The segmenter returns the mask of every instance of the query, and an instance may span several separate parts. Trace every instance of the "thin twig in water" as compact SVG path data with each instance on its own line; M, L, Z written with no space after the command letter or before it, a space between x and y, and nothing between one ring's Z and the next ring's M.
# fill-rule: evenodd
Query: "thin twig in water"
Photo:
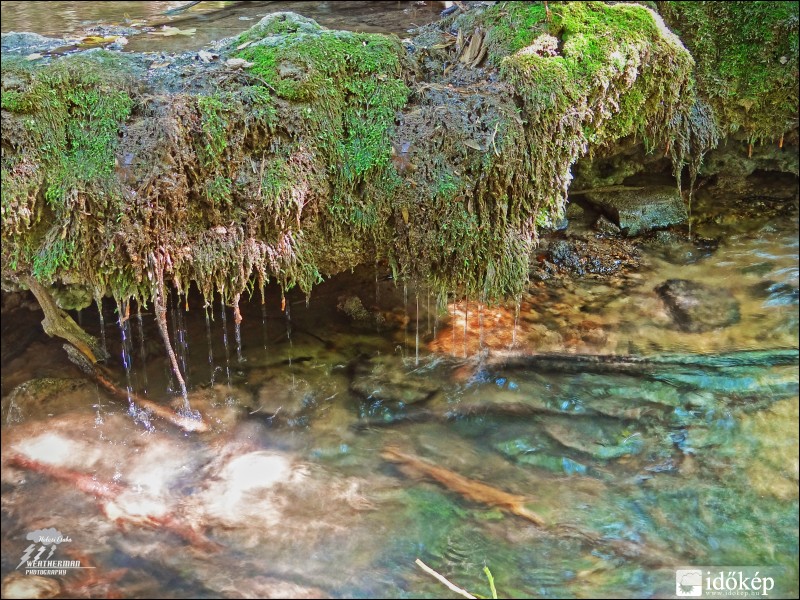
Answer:
M429 567L419 559L416 559L416 564L429 574L433 576L451 590L469 599L476 600L476 597L472 595L468 592L452 583L439 573Z
M487 577L492 595L493 600L497 600L498 596L497 595L497 591L494 583L494 579L491 572L488 567L489 566L484 566L484 571Z

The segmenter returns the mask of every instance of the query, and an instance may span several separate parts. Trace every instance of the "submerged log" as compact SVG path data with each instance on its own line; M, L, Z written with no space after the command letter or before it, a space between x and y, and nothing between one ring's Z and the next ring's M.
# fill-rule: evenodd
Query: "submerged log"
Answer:
M496 507L527 520L539 527L545 527L545 521L538 515L525 507L526 498L524 496L511 494L474 480L465 477L442 467L434 465L417 457L402 452L397 448L389 446L382 450L381 457L388 461L400 464L402 468L411 473L430 478L447 488L474 502L488 506Z
M667 552L650 545L633 543L623 540L608 539L574 525L563 523L548 524L543 518L526 507L525 502L530 500L524 496L512 494L480 482L465 477L448 469L436 465L388 445L381 452L381 457L390 462L399 464L404 474L414 477L426 477L435 481L446 489L456 493L469 500L485 506L496 507L527 520L543 531L561 537L575 539L591 548L601 547L650 567L656 568L679 564L678 560Z
M669 354L649 356L572 354L565 353L529 354L493 352L481 365L491 369L520 369L550 372L646 375L672 368L713 369L721 370L737 367L765 367L796 365L800 356L800 350L793 348L788 349L749 350L715 354Z

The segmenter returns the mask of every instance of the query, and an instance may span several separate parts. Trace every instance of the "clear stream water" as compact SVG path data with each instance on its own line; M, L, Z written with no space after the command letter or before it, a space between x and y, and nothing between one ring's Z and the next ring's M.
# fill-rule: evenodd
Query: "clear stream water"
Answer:
M582 362L579 368L530 361L538 352L652 357L798 348L798 207L795 199L788 216L758 215L739 220L723 207L715 208L718 218L696 224L698 234L722 239L716 251L699 252L690 244L644 249L641 269L612 281L533 282L517 306L488 306L430 297L425 288L395 284L383 268L368 268L321 283L307 300L295 290L287 293L283 312L280 289L268 285L263 305L258 290L242 306L243 323L237 329L232 309L216 302L205 311L197 294L171 299L169 328L194 408L204 414L211 431L188 434L107 394L68 362L59 342L40 332L41 312L18 309L3 321L2 418L3 439L1 572L5 598L23 581L43 597L458 597L414 564L417 558L473 594L491 596L483 566L490 568L500 597L673 597L676 566L751 566L776 579L775 597L798 596L798 365L709 367L660 363L621 374ZM104 335L111 355L110 375L121 388L160 404L175 404L177 390L150 307L132 306L129 320L120 328L117 308L107 298L103 305L104 333L95 307L73 315L91 334ZM700 282L737 300L741 317L735 324L703 333L680 332L653 288L672 277ZM31 532L53 528L68 538L40 558L80 561L81 569L42 578L20 575ZM545 528L458 491L451 472L518 496L551 527ZM380 455L389 446L445 469L450 488L410 467L390 462ZM37 462L35 469L14 467L13 455ZM642 553L619 551L622 542ZM567 534L577 529L593 539Z
M445 2L362 2L348 1L326 2L283 2L261 1L237 2L202 2L186 11L175 14L163 14L188 3L180 1L164 2L140 2L136 1L98 2L53 1L43 5L33 2L11 0L2 2L2 33L30 31L55 38L79 38L87 35L108 34L115 35L124 34L128 40L125 51L180 52L198 50L208 43L243 32L267 14L282 11L297 12L314 19L324 27L365 32L392 33L404 38L410 29L437 20ZM194 34L163 37L156 33L165 25L185 30L195 29Z
M782 594L796 596L798 543L798 365L713 368L667 365L624 374L526 364L523 357L540 352L638 355L697 354L798 347L798 233L796 208L792 216L750 222L731 231L715 252L681 265L657 250L646 252L642 270L616 283L583 281L559 288L531 286L518 307L483 307L451 301L439 311L423 289L418 294L369 269L327 281L306 298L290 291L283 314L279 289L268 287L264 306L257 295L242 307L243 323L237 334L232 309L215 302L206 321L201 299L193 294L171 306L172 338L189 386L191 403L212 424L209 433L185 433L152 416L132 417L125 401L113 400L71 366L58 343L35 331L41 314L20 309L3 332L3 346L28 345L3 367L3 455L20 454L56 468L62 475L3 467L3 577L13 577L29 532L52 527L73 540L58 547L57 554L97 568L56 578L64 598L114 594L118 597L438 597L451 593L414 564L418 558L471 592L489 596L483 566L491 568L501 597L669 597L676 565L754 565L780 579ZM117 383L153 401L167 404L178 395L152 314L145 309L140 327L135 304L126 331L128 358L114 305L104 302L105 332ZM596 544L545 532L519 517L470 498L380 457L387 445L515 495L549 524L566 523L603 539ZM739 301L741 318L735 325L707 333L677 332L653 288L675 275L725 289ZM86 480L119 487L112 500L86 492ZM76 316L91 333L101 334L97 311L89 308ZM642 557L622 555L609 545L622 539L642 547ZM667 557L664 569L654 568L649 553ZM185 532L202 532L212 549ZM519 359L503 366L503 352Z

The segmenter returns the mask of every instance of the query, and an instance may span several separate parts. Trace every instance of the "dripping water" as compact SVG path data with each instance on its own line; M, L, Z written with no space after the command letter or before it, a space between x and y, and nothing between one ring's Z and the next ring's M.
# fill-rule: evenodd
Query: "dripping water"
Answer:
M123 365L125 370L127 399L129 404L129 412L132 416L136 416L137 412L133 400L133 393L131 355L131 349L129 319L129 301L121 300L117 302L119 318L118 321L121 337L121 352Z
M403 288L403 354L403 358L405 358L405 354L407 350L408 346L408 324L410 320L409 316L408 305L408 288L406 283L404 283Z
M266 352L268 345L267 315L266 303L265 298L265 286L262 280L261 285L261 307L262 325L263 347Z
M232 385L230 363L230 355L228 339L229 335L227 322L226 309L224 299L221 303L221 317L223 328L223 342L225 353L225 364L227 384L230 389Z
M102 295L96 292L95 297L95 302L98 308L99 320L100 325L101 343L102 350L104 351L105 355L109 355L107 348L105 327L105 323L103 311L103 306Z
M167 336L166 341L172 349L172 352L175 356L175 364L167 366L168 388L170 392L175 392L180 386L175 378L175 370L180 368L179 361L180 363L180 348L176 349L172 346L176 346L169 339L169 331L165 329L162 335ZM170 305L172 302L172 294L168 289L164 302L164 319L165 327L172 328L172 339L175 339L175 314L173 310L172 319L167 320L167 312L170 311Z
M235 337L237 357L237 362L242 364L246 360L243 356L242 352L241 329L241 322L236 321L234 326L235 328Z
M239 304L240 298L240 294L236 294L234 301L234 322L235 336L237 359L238 364L246 361L242 353L241 323L242 321Z
M187 367L188 349L188 338L184 315L181 305L182 304L180 294L178 294L175 310L175 316L176 344L179 350L179 355L186 386L190 386L189 379L189 371ZM186 298L186 303L188 306L188 298Z
M290 388L294 391L296 388L296 383L292 359L293 355L293 344L291 336L292 330L290 307L289 303L285 299L282 291L282 306L285 318L287 339L289 344L289 349L288 368L291 375L292 384Z
M261 308L262 324L262 328L263 344L264 350L267 350L268 344L267 318L267 312L266 305L262 302Z
M148 383L147 374L146 355L143 320L141 304L137 304L137 320L139 340L139 347L140 357L142 364L141 370L143 382L142 393L147 394Z
M206 334L208 350L208 361L210 369L210 382L212 386L214 385L216 372L216 368L214 360L211 326L211 321L209 313L209 307L213 314L213 296L212 298L212 302L209 306L208 302L204 308L206 329Z

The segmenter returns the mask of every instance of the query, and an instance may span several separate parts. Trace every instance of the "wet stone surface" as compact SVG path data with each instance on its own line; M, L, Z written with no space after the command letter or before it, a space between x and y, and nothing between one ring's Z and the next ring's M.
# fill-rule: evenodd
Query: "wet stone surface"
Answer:
M721 289L713 289L699 282L681 279L673 279L665 282L655 288L656 293L660 296L669 310L677 327L686 332L697 333L730 326L740 321L740 311L738 301L732 297L729 290Z
M586 199L590 202L599 206L626 235L633 236L655 229L686 222L689 217L682 198L675 187L664 187L649 187L638 190L611 192L592 192L586 194Z
M435 382L426 376L412 373L405 373L397 368L397 359L390 357L382 357L378 356L354 364L350 388L357 396L366 401L375 405L388 405L395 408L423 403L433 398L439 389Z

